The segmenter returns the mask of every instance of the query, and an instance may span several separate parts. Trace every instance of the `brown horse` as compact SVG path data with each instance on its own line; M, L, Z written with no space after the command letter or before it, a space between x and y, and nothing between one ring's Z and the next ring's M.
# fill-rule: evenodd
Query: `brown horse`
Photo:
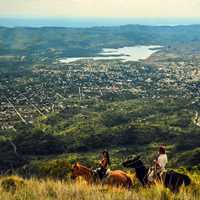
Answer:
M102 184L106 184L114 186L120 186L128 188L132 187L132 181L128 175L124 172L120 170L113 170L115 171L110 171L106 177L101 181ZM91 183L95 182L99 182L99 180L97 180L92 169L87 168L87 167L80 164L79 163L75 163L72 167L72 173L71 178L74 179L75 179L80 176L84 178L87 182Z

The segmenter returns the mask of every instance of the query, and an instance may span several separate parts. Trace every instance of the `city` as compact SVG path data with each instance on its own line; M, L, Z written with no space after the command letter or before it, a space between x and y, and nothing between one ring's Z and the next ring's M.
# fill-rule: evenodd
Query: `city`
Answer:
M17 122L21 121L25 123L31 123L39 116L43 117L52 112L58 112L65 108L66 103L70 100L76 99L80 100L89 99L97 99L100 101L112 101L113 99L120 100L146 98L153 99L157 99L165 97L172 98L182 97L185 98L193 98L193 102L199 104L200 89L200 59L198 56L183 60L177 59L172 57L171 60L161 51L154 54L146 60L138 62L121 62L118 60L108 61L96 60L81 60L69 63L60 63L58 59L49 64L35 64L26 72L19 70L17 74L0 74L0 86L1 96L0 117L1 129L12 129Z

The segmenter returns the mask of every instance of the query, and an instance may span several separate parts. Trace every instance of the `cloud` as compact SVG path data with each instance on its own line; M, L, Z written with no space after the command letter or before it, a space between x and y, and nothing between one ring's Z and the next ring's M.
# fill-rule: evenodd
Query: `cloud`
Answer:
M25 16L59 16L78 17L82 16L89 17L87 16L108 17L200 17L200 0L136 0L55 0L4 0L0 0L0 15Z

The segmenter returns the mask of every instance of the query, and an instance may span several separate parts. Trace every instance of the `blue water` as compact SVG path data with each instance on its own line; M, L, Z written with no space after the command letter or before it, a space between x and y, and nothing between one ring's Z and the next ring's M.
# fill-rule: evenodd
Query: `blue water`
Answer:
M20 17L0 17L0 26L13 27L41 27L45 26L62 27L79 27L83 28L84 27L105 26L115 26L131 24L151 25L155 26L164 25L172 25L170 26L179 25L200 24L200 17L199 19L195 18L181 18L177 19L173 18L55 18L51 17L41 18L32 17L27 18L23 17L19 18Z
M91 57L77 57L63 58L58 60L62 63L67 63L74 62L80 60L121 60L122 62L133 61L137 61L146 59L151 55L156 52L162 47L160 46L151 46L146 46L142 45L144 46L138 46L118 48L106 48L102 49L102 52L95 56Z

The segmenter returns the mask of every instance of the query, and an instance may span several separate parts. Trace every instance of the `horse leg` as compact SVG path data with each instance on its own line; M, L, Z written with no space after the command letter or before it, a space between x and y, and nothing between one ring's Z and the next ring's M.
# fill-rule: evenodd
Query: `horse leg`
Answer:
M128 187L127 185L128 189L132 188L133 184L131 178L129 177L127 177L127 183Z
M173 191L174 193L178 193L180 190L180 186L181 186L183 181L179 178L181 177L178 177L176 182L173 188Z

